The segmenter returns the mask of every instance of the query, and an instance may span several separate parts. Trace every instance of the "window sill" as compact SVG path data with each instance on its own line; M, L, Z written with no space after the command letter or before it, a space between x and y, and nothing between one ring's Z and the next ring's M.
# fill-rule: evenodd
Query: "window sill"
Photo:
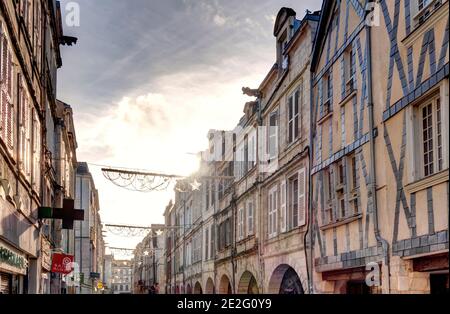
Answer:
M356 95L357 91L357 89L353 89L351 92L347 93L347 95L341 100L339 104L342 108L343 105L344 107L346 103Z
M348 224L354 221L358 220L362 218L362 214L360 213L355 215L354 215L335 222L330 223L320 226L321 231L322 230L325 230L337 227L343 225Z
M412 193L418 192L447 181L449 181L449 169L447 169L427 177L423 178L411 183L406 185L405 188L407 192Z
M317 123L319 125L323 124L324 122L333 116L333 111L328 112L327 114L320 118L319 119Z

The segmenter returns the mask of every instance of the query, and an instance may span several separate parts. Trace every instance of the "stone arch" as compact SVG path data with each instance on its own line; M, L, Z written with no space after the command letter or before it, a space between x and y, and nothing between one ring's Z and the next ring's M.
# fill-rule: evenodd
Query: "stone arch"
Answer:
M269 281L268 294L304 294L304 289L300 277L297 273L294 268L287 264L281 264L274 270Z
M230 280L228 276L224 274L221 278L220 280L219 287L219 294L232 294L232 288Z
M184 293L188 294L192 294L192 288L190 284L187 284L186 287L186 292Z
M213 280L209 277L207 280L205 287L205 294L214 294L214 284Z
M241 294L258 294L259 290L256 278L250 271L245 271L242 275L239 281L238 289L238 293Z
M200 282L197 281L194 286L194 294L203 294L203 292Z

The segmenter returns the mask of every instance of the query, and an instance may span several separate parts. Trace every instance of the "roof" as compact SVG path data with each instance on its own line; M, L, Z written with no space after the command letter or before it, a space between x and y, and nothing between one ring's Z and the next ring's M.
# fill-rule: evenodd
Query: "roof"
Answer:
M285 7L282 7L278 13L276 18L274 28L273 35L276 37L283 26L285 22L289 17L293 16L295 17L296 16L296 12L293 9Z
M329 0L324 0L322 4L321 13L318 27L314 41L313 53L311 63L311 71L315 72L317 66L322 52L326 37L327 33L326 32L330 17L332 13L332 10L335 4L335 1Z

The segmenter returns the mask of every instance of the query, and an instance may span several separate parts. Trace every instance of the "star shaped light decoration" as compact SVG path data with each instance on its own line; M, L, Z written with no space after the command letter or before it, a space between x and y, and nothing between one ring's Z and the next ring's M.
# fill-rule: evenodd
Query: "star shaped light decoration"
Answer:
M149 254L148 250L147 252L146 250L144 253L145 256L148 256Z
M159 236L163 234L163 231L160 229L159 228L156 232L156 235Z
M201 183L199 183L195 178L194 182L190 183L191 186L193 191L198 190L200 189Z

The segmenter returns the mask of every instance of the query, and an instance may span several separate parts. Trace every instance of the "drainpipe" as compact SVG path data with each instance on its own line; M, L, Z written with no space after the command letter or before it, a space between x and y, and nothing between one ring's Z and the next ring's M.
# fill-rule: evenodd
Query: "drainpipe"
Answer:
M236 222L235 216L236 218L236 210L237 210L236 206L236 202L235 191L233 191L232 204L231 202L232 208L232 217L231 221L232 223L232 227L230 228L232 232L231 236L232 238L232 243L233 243L231 251L232 274L232 293L236 293L236 274L235 276L236 268L236 264L235 260L236 252L236 234L235 230Z
M261 293L264 293L264 263L262 255L263 255L262 249L263 241L263 233L262 224L263 220L262 207L261 180L259 172L258 177L257 183L258 189L258 214L259 212L258 219L259 223L258 224L258 252L260 280L260 289ZM260 96L257 101L258 109L258 116L257 120L258 126L262 126L262 114L261 101ZM259 154L257 151L257 165L259 169ZM257 138L259 138L259 132L257 132ZM256 209L254 214L255 216ZM255 232L256 235L256 229Z
M312 178L310 174L313 166L313 157L314 149L313 140L314 132L313 130L315 118L313 114L314 111L313 98L314 100L313 85L314 72L310 70L310 104L312 104L309 108L310 110L309 115L310 119L309 128L308 159L309 165L308 174L309 172L308 193L308 210L307 229L304 238L304 247L306 259L307 273L307 277L309 290L309 294L314 294L313 273L313 257L312 236L311 229L313 225L313 206L312 202L313 196L313 189Z
M366 28L366 36L368 56L367 60L368 82L368 109L369 131L370 157L370 170L371 174L370 179L370 192L372 196L373 207L374 231L377 242L381 243L382 245L384 257L384 263L386 264L388 275L387 285L388 293L390 293L390 277L389 254L389 242L381 236L379 228L377 200L376 193L376 178L375 155L374 125L374 117L372 85L371 42L371 26L366 23L365 30Z

